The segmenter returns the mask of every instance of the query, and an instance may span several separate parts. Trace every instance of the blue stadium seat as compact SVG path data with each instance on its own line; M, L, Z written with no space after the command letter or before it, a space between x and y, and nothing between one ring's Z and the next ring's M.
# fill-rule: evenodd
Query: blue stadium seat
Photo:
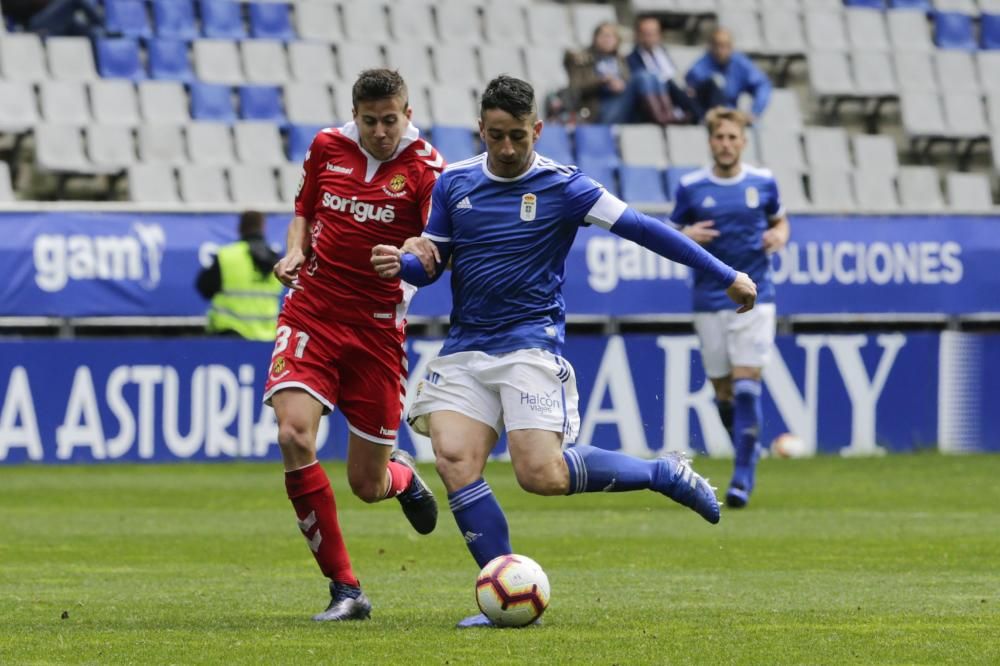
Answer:
M154 39L148 43L148 59L151 78L189 82L195 79L193 71L188 56L188 46L186 42L172 39Z
M982 49L1000 49L1000 14L993 14L983 13L980 17L980 44Z
M884 0L844 0L844 5L850 7L856 7L869 8L881 10L886 9Z
M110 35L119 35L128 37L148 39L153 35L146 10L145 3L140 0L105 0L105 30Z
M543 129L535 148L538 153L561 164L576 164L572 154L569 136L564 125L546 124Z
M225 85L211 84L199 82L193 82L190 87L190 99L191 105L190 114L192 119L202 121L213 121L227 123L232 123L236 121L236 115L233 105L231 88Z
M616 145L611 126L595 124L591 125L583 124L577 126L574 135L576 147L576 154L577 164L582 168L584 163L593 164L602 164L612 169L616 168L620 163Z
M934 42L939 48L977 50L977 45L974 37L972 17L966 14L950 12L935 12L933 18L935 27L934 34Z
M147 78L142 64L138 42L129 38L106 38L96 40L95 47L99 74L105 78L123 78L135 81Z
M302 162L316 134L325 127L322 125L290 125L288 129L288 140L287 144L288 156L289 161L295 163Z
M435 125L431 131L431 142L448 163L455 162L467 159L480 152L478 139L474 140L472 131L465 127Z
M281 89L275 86L248 85L239 87L240 111L240 117L245 120L261 120L274 122L283 125L287 122L283 109L281 98Z
M232 0L200 0L200 9L202 24L202 30L205 37L223 39L243 39L247 37L240 5Z
M157 37L166 38L192 40L199 36L195 18L193 0L153 0L152 6Z
M621 198L628 203L636 202L649 203L665 203L667 199L664 189L663 173L655 167L623 165L619 172L621 184Z
M681 178L687 174L697 170L702 167L692 166L685 166L683 167L671 167L667 168L665 173L666 189L667 195L670 200L674 200L676 192L680 182Z
M616 167L610 166L604 158L600 156L584 155L579 155L577 164L584 174L601 184L611 193L618 196L619 190L615 175ZM578 132L581 126L577 126Z
M893 9L914 9L929 12L932 10L932 5L930 0L889 0L890 8Z
M282 3L267 3L255 2L248 5L249 10L250 32L252 37L283 40L288 41L295 40L297 36L291 24L289 5Z

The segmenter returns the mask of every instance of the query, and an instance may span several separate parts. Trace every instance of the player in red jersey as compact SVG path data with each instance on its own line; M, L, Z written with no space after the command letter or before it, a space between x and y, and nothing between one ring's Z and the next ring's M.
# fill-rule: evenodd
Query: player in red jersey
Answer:
M394 448L400 420L407 374L404 326L406 308L415 288L397 280L383 281L370 271L370 248L380 242L398 246L421 233L428 216L432 186L444 165L442 158L411 124L406 84L396 71L375 69L362 72L352 88L354 122L318 132L307 154L288 232L286 254L274 267L275 276L290 289L280 315L264 399L275 411L288 495L296 511L298 523L324 575L330 579L331 603L314 621L366 619L372 607L355 577L339 526L333 493L328 478L316 458L316 439L321 417L338 405L349 424L348 477L353 493L369 504L396 496L413 527L423 535L434 530L438 509L433 494L416 473L411 456Z

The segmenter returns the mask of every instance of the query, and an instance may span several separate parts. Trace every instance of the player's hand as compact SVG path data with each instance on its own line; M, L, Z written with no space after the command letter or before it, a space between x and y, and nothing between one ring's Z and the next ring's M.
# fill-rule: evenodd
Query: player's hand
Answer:
M757 289L756 285L748 275L742 272L738 272L736 277L732 284L727 288L726 293L729 298L740 306L736 313L743 313L751 310L754 306L757 295Z
M714 228L714 220L703 220L682 228L682 232L692 240L702 245L706 245L719 236L720 232Z
M298 248L294 248L289 250L287 254L276 263L273 269L274 276L286 287L290 289L297 290L301 288L297 281L299 272L305 260L303 252Z
M404 242L401 248L401 252L413 254L419 259L428 277L434 277L437 270L437 266L441 261L440 253L435 243L429 239L424 237L411 237Z
M394 246L381 244L377 245L372 248L371 262L375 270L380 277L384 279L390 279L396 277L400 272L402 251Z
M762 243L764 251L769 254L776 252L786 245L788 239L787 232L779 227L773 227L764 231L762 235Z

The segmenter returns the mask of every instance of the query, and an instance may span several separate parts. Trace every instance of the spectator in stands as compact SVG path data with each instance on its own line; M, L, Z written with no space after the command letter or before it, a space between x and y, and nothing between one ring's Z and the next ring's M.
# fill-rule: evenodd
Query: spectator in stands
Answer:
M705 110L720 106L736 108L739 96L745 92L753 96L750 122L762 115L768 104L771 92L771 84L766 75L743 53L735 52L731 33L722 27L712 33L706 54L696 62L687 73L686 80L689 88L693 90L699 106Z
M568 52L564 61L570 80L570 87L578 99L580 120L610 124L649 122L665 125L678 122L664 84L652 72L642 71L631 75L625 58L619 53L620 40L617 24L604 21L595 28L591 46L585 50Z
M45 36L77 35L92 36L98 32L103 20L100 7L96 0L2 0L2 13L25 30Z
M195 286L203 297L212 302L208 314L207 331L214 334L235 335L251 340L270 341L274 339L282 285L272 273L273 267L280 258L277 252L269 246L264 237L266 219L259 211L247 211L240 215L238 231L241 239L221 248L210 266L200 271Z
M695 101L686 90L676 83L674 79L678 72L662 43L662 28L658 18L650 15L639 15L635 22L635 30L636 46L626 59L631 73L634 77L641 72L648 72L656 76L665 88L673 106L673 112L678 122L695 122L703 115Z

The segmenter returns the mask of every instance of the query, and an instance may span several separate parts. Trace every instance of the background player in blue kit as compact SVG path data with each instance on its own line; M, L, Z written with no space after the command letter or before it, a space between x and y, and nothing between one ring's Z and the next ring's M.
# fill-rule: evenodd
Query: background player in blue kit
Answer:
M761 403L761 373L772 351L775 334L775 298L770 255L788 242L790 228L772 172L741 163L748 119L741 111L719 108L711 110L706 119L713 165L683 176L675 195L675 207L670 219L682 227L683 234L699 243L724 262L746 272L758 286L757 306L750 312L736 317L728 306L727 285L710 272L696 268L694 283L694 326L699 338L704 369L713 384L720 416L732 438L735 451L734 473L726 495L726 504L735 508L746 506L755 483L755 470L760 451Z
M438 358L431 362L408 417L415 430L432 438L439 473L446 487L453 515L478 566L511 551L506 518L482 475L489 455L505 428L515 476L526 491L546 495L653 489L694 510L711 523L719 522L719 506L711 486L678 453L650 461L591 446L561 447L574 440L579 423L574 369L560 354L564 338L565 308L561 292L565 260L580 225L595 224L714 277L743 312L753 308L757 289L749 277L729 267L667 224L636 212L575 168L561 165L533 152L541 130L531 85L504 75L489 83L481 99L480 133L488 148L485 154L449 166L434 187L430 219L424 233L424 262L413 252L421 243L408 239L405 252L386 244L373 247L372 264L383 278L397 276L419 286L432 282L451 258L453 303L450 331ZM465 619L460 627L489 624L482 615Z

